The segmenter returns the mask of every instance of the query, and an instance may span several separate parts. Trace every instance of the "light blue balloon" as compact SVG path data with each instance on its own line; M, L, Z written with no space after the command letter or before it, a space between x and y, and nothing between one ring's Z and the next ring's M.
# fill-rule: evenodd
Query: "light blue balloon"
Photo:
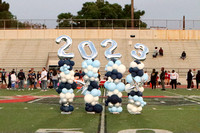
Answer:
M97 94L99 94L97 89L93 89L91 92L91 95L95 97L99 95Z
M65 64L62 66L65 68L67 68L67 65Z
M144 81L148 81L148 74L144 74L142 77L142 78Z
M108 108L109 112L112 112L112 108Z
M145 105L148 103L144 102L144 106Z
M138 97L139 98L136 94L134 97L133 95L133 99L134 101L138 101Z
M94 73L93 76L93 77L97 78L98 77L98 73Z
M113 66L114 64L114 62L113 61L109 61L108 64L108 66Z
M87 91L85 91L84 95L91 94L91 92Z
M118 111L119 113L123 111L123 108L122 107L118 107L117 109L117 113Z
M69 89L68 91L69 93L73 93L73 89Z
M66 74L66 75L70 73L70 72L71 71L67 70L63 72Z
M67 71L69 69L66 67L64 67L64 71Z
M87 65L92 65L93 61L91 60L86 60Z
M116 84L112 83L109 83L107 87L108 90L110 91L114 91L116 88Z
M133 82L133 78L132 78L131 74L130 74L126 76L126 82L130 83Z
M121 61L119 60L118 60L114 63L117 64L118 66L121 65Z
M133 99L133 98L130 94L128 97L129 99Z
M112 112L117 112L117 108L116 107L112 107Z
M87 77L92 77L93 76L93 72L92 71L88 71L87 75L89 76Z
M138 100L141 104L143 102L143 98L141 97L139 97Z
M60 67L60 71L64 72L64 67L62 67L64 66Z
M108 86L109 82L107 80L104 84L104 87L107 88L108 88Z
M135 77L134 78L135 82L139 83L140 81L141 83L141 77L137 76Z
M68 91L66 88L63 88L62 91L62 93L66 94Z
M116 88L121 92L125 90L125 86L124 83L121 82L117 84Z
M102 91L98 90L98 96L101 96L101 92Z
M95 60L92 64L92 66L97 68L100 67L100 61L99 60Z

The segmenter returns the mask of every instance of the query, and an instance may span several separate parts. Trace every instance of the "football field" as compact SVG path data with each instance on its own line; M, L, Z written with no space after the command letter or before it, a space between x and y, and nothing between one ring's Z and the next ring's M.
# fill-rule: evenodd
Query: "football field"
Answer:
M161 91L160 89L152 90L147 88L144 92L144 98L147 104L143 109L142 114L138 115L133 115L129 114L126 108L128 101L128 97L123 97L123 112L120 114L110 114L106 106L104 111L100 114L86 114L84 100L80 93L75 93L76 97L73 103L75 110L69 115L62 115L60 112L59 98L55 90L48 90L46 93L39 90L27 91L29 90L22 91L0 90L0 132L6 133L9 132L43 132L58 133L65 132L74 133L78 132L93 133L103 132L108 133L126 132L149 133L163 132L186 133L196 133L200 132L200 90L195 89L190 91L180 88L176 90L167 89L167 91ZM100 97L100 103L104 105L103 101L105 97ZM122 95L127 96L125 92Z

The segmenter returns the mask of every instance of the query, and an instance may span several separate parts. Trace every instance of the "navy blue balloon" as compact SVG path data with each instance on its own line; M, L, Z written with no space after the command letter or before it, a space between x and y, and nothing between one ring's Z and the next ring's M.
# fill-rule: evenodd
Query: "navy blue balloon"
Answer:
M71 105L69 105L69 110L71 113L74 109L75 108Z
M99 87L96 81L91 81L90 84L93 88L97 88L98 90Z
M133 77L137 76L137 73L136 72L132 72L131 75Z
M69 65L71 65L69 60L66 60L65 59L64 64Z
M75 65L75 62L70 60L70 65L73 66Z
M112 74L117 74L118 72L115 68L113 71L112 69Z
M107 99L105 102L105 106L108 106L108 102L109 103Z
M105 76L109 77L113 74L111 72L107 72L105 75Z
M135 91L131 91L129 94L132 96L136 95L136 92Z
M136 74L139 70L138 67L134 67L132 71L132 72L136 72Z
M117 76L118 79L120 79L124 76L120 73L118 73Z
M88 110L85 111L92 112L94 111L94 108L93 107L89 107Z
M56 88L56 91L59 95L62 91L62 89L58 88L57 90Z
M118 100L120 99L117 95L113 95L110 97L110 102L113 104L115 104L120 101Z
M139 70L137 73L137 76L141 76L139 77L143 76L144 73L143 70Z
M60 60L58 63L59 68L60 67L64 65L64 60Z
M65 83L60 83L59 85L59 89L61 89L65 88Z
M61 111L68 112L70 111L68 106L61 106L60 109Z
M118 100L119 103L122 103L122 99L120 97Z
M142 63L138 60L133 61L137 63L137 64L141 64Z
M112 73L111 77L113 80L117 79L117 76L113 74Z
M71 89L71 84L67 83L65 85L66 90L67 89Z
M71 85L72 90L73 89L76 89L77 87L76 81L75 83L74 81Z
M70 66L69 70L71 71L73 68L71 65Z
M136 95L142 97L143 95L143 93L139 91L135 94L138 94Z
M98 104L97 103L94 107L94 111L97 113L101 113L103 109L102 105Z
M130 67L129 70L130 73L134 72L134 71L132 67Z
M90 84L87 89L88 91L92 91L93 88Z

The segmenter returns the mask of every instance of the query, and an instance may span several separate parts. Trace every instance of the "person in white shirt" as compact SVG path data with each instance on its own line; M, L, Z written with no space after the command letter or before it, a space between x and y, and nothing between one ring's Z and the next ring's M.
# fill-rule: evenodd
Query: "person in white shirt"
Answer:
M14 91L15 87L15 84L17 80L14 70L13 72L12 70L11 75L11 87Z
M47 72L45 67L43 67L40 80L41 80L41 83L42 91L47 91Z
M177 85L177 80L179 77L179 75L174 71L176 70L172 70L172 74L171 72L170 76L172 88L173 90L175 86L175 90L176 89Z

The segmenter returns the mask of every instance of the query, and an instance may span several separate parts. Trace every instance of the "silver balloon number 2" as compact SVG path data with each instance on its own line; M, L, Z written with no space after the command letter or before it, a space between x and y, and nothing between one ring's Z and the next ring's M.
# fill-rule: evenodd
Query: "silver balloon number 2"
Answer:
M145 45L139 43L135 44L135 47L134 45L135 49L140 50L138 51L139 55L138 56L137 51L133 50L131 53L131 56L135 59L142 61L146 59L146 56L149 52L149 50Z
M97 57L98 53L94 45L91 41L85 41L81 42L78 46L79 51L83 59L87 60L91 59L89 60L94 59ZM87 46L87 44L90 49L91 53L91 55L87 55L86 51L85 51L84 47Z
M117 42L113 40L109 39L107 39L101 42L101 44L102 47L105 47L109 44L111 44L111 47L110 47L106 50L104 54L105 56L108 60L113 59L118 59L122 57L123 56L119 53L115 54L113 54L115 49L117 48Z
M67 42L58 50L58 57L61 59L70 59L74 57L74 54L72 53L68 53L66 54L64 50L67 50L72 44L72 40L69 36L63 35L61 36L56 39L56 43L59 44L63 41Z

